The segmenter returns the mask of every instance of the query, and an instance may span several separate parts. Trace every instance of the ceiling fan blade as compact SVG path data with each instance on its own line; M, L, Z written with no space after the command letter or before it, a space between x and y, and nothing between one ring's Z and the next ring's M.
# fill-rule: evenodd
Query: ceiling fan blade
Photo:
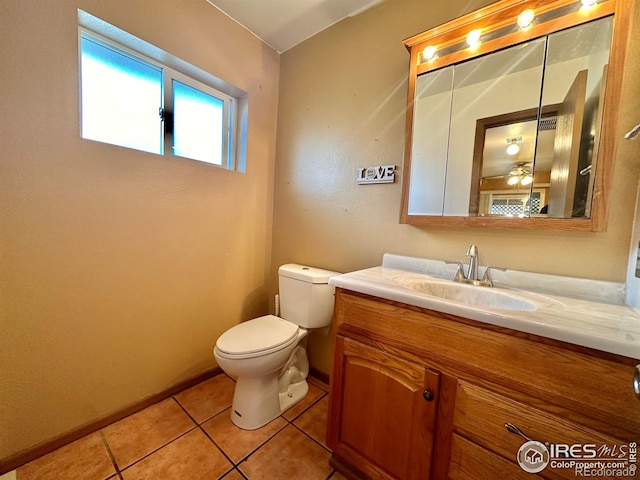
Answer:
M492 179L501 178L505 178L509 176L508 174L501 174L503 175L499 175L487 176L481 178L483 179Z

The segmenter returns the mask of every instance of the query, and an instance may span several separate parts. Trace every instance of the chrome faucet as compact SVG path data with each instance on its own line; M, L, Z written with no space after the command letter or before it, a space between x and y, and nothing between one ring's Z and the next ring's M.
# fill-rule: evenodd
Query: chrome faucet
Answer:
M478 246L474 245L470 245L466 253L466 257L469 258L468 268L466 274L464 272L464 266L462 262L452 261L445 261L445 263L458 265L458 268L454 276L453 281L463 283L479 286L493 287L493 282L490 273L491 269L504 271L506 269L498 267L491 267L487 266L481 279L478 274L479 256Z
M466 257L469 258L469 263L467 273L465 277L467 280L478 281L478 273L477 269L479 260L478 255L478 247L475 245L470 245L466 253Z

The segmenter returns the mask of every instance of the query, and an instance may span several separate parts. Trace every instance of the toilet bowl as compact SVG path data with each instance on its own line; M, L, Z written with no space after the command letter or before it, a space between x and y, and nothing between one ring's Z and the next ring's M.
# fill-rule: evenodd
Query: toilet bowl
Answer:
M305 346L309 328L320 328L330 324L333 305L333 287L328 284L328 278L339 273L289 263L279 268L280 299L283 317L267 315L241 323L228 330L220 336L214 349L214 356L219 366L227 373L236 378L236 383L230 417L236 426L249 430L257 429L271 421L303 398L308 392L307 376L308 368Z
M242 323L224 333L219 339L214 350L214 355L220 367L230 375L236 377L236 384L231 415L233 423L241 428L251 430L261 427L278 416L283 411L279 391L279 375L301 339L307 336L307 331L294 324L273 315L268 315ZM307 394L308 387L304 386L286 394L293 404Z

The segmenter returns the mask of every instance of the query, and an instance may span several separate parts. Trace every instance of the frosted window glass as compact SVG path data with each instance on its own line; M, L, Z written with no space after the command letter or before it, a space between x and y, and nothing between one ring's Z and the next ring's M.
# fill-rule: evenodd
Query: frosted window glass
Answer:
M162 153L162 124L159 112L162 105L162 70L124 55L86 38L81 39L82 121L82 137L88 139L114 144L158 154Z
M173 110L174 125L173 130L173 154L218 165L223 165L224 113L224 101L213 96L175 80L173 84L174 101Z

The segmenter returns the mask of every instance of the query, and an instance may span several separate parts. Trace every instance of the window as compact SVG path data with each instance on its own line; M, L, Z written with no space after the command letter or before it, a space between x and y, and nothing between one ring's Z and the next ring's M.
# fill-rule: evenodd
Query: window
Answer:
M225 112L229 107L223 100L179 81L173 79L173 154L221 165L224 157L225 143L225 116Z
M81 113L82 138L90 139L160 154L162 150L163 138L160 114L163 103L163 73L161 69L109 48L84 36L81 40Z
M532 216L541 214L541 208L545 197L543 189L536 189L531 192L524 192L520 193L512 191L489 191L481 192L481 212L488 210L488 214L493 215L499 215L513 217Z
M104 28L105 22L79 10L80 41L81 137L157 154L172 155L205 162L226 168L244 171L244 159L246 132L246 106L246 94L219 79L136 38L119 30L120 36L127 41L123 44L86 28L86 23L111 33L115 27Z

